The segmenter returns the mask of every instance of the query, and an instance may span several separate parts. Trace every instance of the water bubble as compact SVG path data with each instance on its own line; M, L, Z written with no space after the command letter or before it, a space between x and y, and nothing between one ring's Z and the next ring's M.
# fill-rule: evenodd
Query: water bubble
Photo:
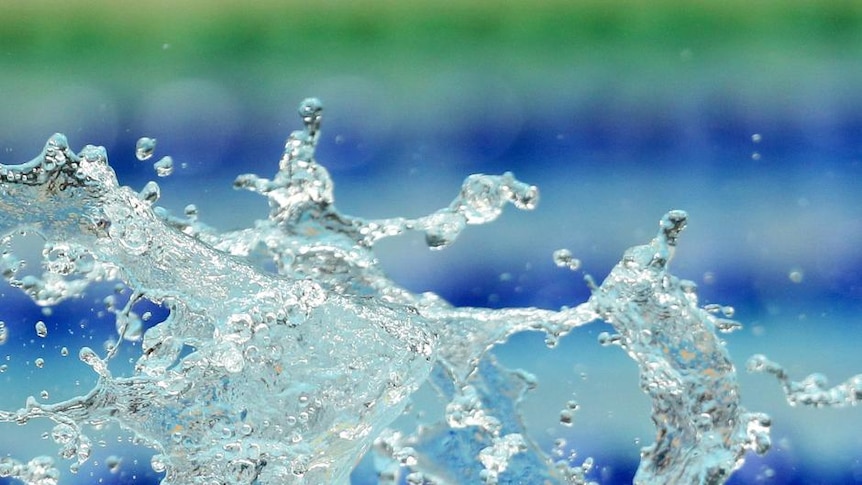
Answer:
M757 133L753 134L752 133L751 139L753 143L759 143L762 139L762 135Z
M598 336L598 341L600 345L606 346L615 345L619 345L622 339L622 336L617 334L612 334L609 332L601 332Z
M64 357L69 355L69 351L68 348L64 346L64 347L61 348L60 352L61 356L65 356Z
M161 454L156 454L151 457L151 467L156 473L160 473L164 472L167 468L167 457Z
M788 272L788 277L791 282L799 284L803 282L804 278L804 271L800 269L793 269Z
M40 394L40 397L44 400L50 399L49 398L49 394L47 390L42 390Z
M154 169L159 177L166 177L172 174L174 170L174 165L172 157L166 156L153 164Z
M566 267L574 271L579 269L581 265L581 261L573 257L572 253L567 249L559 249L553 252L553 259L556 265L561 268Z
M105 463L110 473L115 474L119 472L122 461L121 458L114 455L110 455L105 459Z
M35 326L35 330L38 337L42 338L46 337L48 332L46 324L42 321L41 320L36 322Z
M80 349L79 354L79 359L86 364L90 366L100 375L104 377L108 375L107 368L105 362L99 358L97 354L90 348L85 346Z
M153 181L149 181L142 189L139 194L140 199L144 201L149 204L155 203L160 197L160 188L158 184Z
M184 209L184 213L187 218L193 219L197 217L198 215L198 209L196 205L194 204L188 204Z
M139 161L143 161L147 160L152 157L155 149L156 143L156 138L142 137L137 140L135 153L136 157Z
M40 369L44 367L45 362L43 358L39 357L34 360L34 364L37 368L41 368Z
M67 423L58 423L52 430L51 435L54 442L61 445L65 445L70 443L77 438L78 434L77 430Z
M307 98L301 102L298 112L301 118L309 135L314 139L317 134L320 127L323 107L321 101L317 98Z

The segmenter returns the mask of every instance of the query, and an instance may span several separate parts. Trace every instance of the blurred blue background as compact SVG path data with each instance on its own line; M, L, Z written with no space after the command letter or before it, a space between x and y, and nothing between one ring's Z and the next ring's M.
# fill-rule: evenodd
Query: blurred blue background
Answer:
M782 363L796 379L820 370L837 383L862 371L860 319L862 312L862 61L862 6L856 2L688 2L510 2L323 2L312 6L289 2L138 2L134 7L79 0L68 2L3 2L0 15L0 162L17 164L35 156L52 132L64 132L74 147L104 145L121 182L137 189L156 177L151 163L168 154L175 160L175 174L158 181L162 189L160 204L176 213L195 202L203 221L222 230L244 227L269 212L263 198L231 189L237 173L274 174L285 137L299 126L295 108L303 97L318 96L326 105L318 159L334 177L337 206L344 212L365 217L418 216L448 205L469 173L513 171L519 179L539 186L542 200L535 212L508 211L492 225L469 228L451 249L431 252L415 234L380 243L379 259L394 280L415 291L435 291L456 305L561 307L587 299L583 273L602 279L627 247L649 241L667 209L687 209L691 218L672 267L676 275L698 282L702 302L733 305L745 329L725 337L738 368L756 351ZM648 399L639 392L636 367L619 349L599 347L595 336L606 328L598 324L578 330L548 351L540 334L520 334L494 352L503 363L538 374L541 383L525 402L525 417L534 439L548 451L561 436L580 457L595 457L594 478L603 483L630 483L641 447L653 441ZM9 341L0 346L0 410L21 407L26 396L48 391L50 402L86 392L95 381L91 371L74 357L80 345L99 346L113 335L111 319L93 314L108 288L44 314L17 291L3 287L0 317L9 329ZM862 483L862 413L859 409L819 410L790 408L772 378L740 372L744 405L773 416L773 450L763 458L751 457L731 483ZM111 429L77 476L64 471L63 483L155 483L148 452ZM0 452L21 459L55 453L46 422L26 426L0 425ZM584 263L578 274L556 268L550 253L565 247ZM135 141L142 135L158 139L155 157L145 163L134 159ZM574 394L581 405L571 429L558 425L559 411ZM36 338L32 323L42 318L49 326L47 338ZM110 455L125 457L115 474L104 465ZM365 462L354 483L368 483ZM36 356L46 359L43 370L32 365Z

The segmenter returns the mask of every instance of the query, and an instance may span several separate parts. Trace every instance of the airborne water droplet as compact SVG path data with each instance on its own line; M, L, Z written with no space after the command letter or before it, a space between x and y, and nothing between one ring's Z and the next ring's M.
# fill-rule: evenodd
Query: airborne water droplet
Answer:
M150 204L155 203L160 197L160 188L158 184L153 181L149 181L142 189L139 196L142 200Z
M553 252L553 259L556 265L561 268L566 267L574 271L579 270L581 263L579 259L573 257L572 253L567 249L560 249Z
M166 457L160 454L156 454L151 457L151 466L154 471L158 473L164 472L167 467L166 461Z
M145 161L152 157L154 152L156 143L156 138L142 137L137 140L136 146L136 158L141 161Z
M173 158L169 156L165 156L158 161L153 164L153 166L156 172L157 176L162 177L166 177L172 174L174 170Z
M122 459L114 455L111 455L105 459L105 463L110 473L115 474L118 472L122 461Z
M794 268L788 273L788 277L791 282L799 284L803 282L804 278L804 271L798 268Z
M314 139L319 129L321 121L323 107L321 101L317 98L312 98L314 97L303 100L299 107L299 114L309 135Z
M46 324L42 321L37 321L35 325L35 327L36 333L38 337L42 338L46 337L48 332Z

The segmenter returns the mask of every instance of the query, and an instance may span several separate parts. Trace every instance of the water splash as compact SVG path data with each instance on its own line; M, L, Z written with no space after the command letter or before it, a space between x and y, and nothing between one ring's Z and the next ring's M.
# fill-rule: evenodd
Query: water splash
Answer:
M858 405L862 400L862 374L855 375L838 385L830 387L827 378L823 374L815 373L808 376L801 381L793 381L781 365L770 360L762 354L758 354L751 357L747 363L747 369L751 372L771 374L778 380L786 396L788 403L792 406L800 405L815 407L845 407Z
M155 206L161 191L153 181L139 192L120 186L101 147L88 146L75 155L63 135L52 135L39 157L21 165L0 165L0 234L33 233L44 241L42 273L19 275L22 266L4 237L3 276L44 308L80 295L94 282L120 280L133 291L128 303L120 309L108 301L120 337L103 357L87 346L78 355L100 378L89 393L63 402L40 404L31 398L20 411L0 411L0 422L26 423L43 417L56 423L51 436L73 469L88 460L92 446L87 429L110 420L133 432L137 440L153 448L152 468L165 473L164 484L215 483L344 483L358 459L373 447L382 483L482 483L587 483L593 465L589 457L579 464L549 456L528 437L518 406L537 381L528 372L503 369L487 351L519 331L543 331L550 347L573 329L599 319L612 324L616 333L601 336L603 344L620 346L638 364L642 389L652 400L657 442L643 449L636 483L721 483L742 464L746 450L764 453L769 447L767 416L746 411L740 402L735 370L716 332L737 329L730 307L699 308L694 284L671 275L667 269L688 218L683 211L671 211L660 220L658 235L649 243L629 249L601 285L592 284L589 301L562 310L455 308L432 293L413 294L385 277L372 250L380 239L420 231L431 249L447 248L468 225L493 222L507 204L530 210L538 204L538 190L509 174L468 176L452 203L426 217L366 220L336 210L331 177L314 157L322 120L322 103L309 98L298 109L305 128L290 134L276 173L270 180L253 174L239 175L234 186L268 198L270 217L238 231L219 232L200 221L197 209L190 205L181 218ZM429 384L445 405L441 416L406 434L388 429L423 383ZM31 483L56 483L58 473L50 460L39 458L27 463L4 459L0 473ZM109 365L124 340L140 340L143 346L131 376L114 376ZM132 306L144 299L165 306L171 313L141 334L143 326ZM563 249L554 254L556 264L576 270L580 263ZM155 140L141 139L137 158L152 156ZM276 274L266 271L257 262L261 253L275 262ZM578 404L573 401L566 411L570 423Z

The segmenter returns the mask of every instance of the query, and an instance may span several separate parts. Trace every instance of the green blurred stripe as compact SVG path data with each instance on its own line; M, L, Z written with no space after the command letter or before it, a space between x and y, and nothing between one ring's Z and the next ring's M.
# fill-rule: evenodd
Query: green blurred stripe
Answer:
M705 1L638 0L525 2L396 1L311 3L214 1L173 2L162 1L93 3L80 0L32 3L0 1L0 91L22 92L49 88L57 82L95 83L131 95L161 81L186 77L215 77L233 89L269 98L289 80L307 86L323 75L357 74L384 81L407 97L426 91L437 72L475 73L482 79L503 76L523 92L574 92L613 84L619 97L666 100L689 90L728 89L747 99L780 99L804 95L827 80L832 91L854 89L862 80L862 1L743 0Z
M113 2L109 3L65 2L31 4L11 2L1 5L0 51L4 61L42 63L67 59L135 62L165 55L158 47L166 42L177 48L173 54L191 59L200 56L205 62L235 60L241 62L262 58L287 64L332 57L371 61L393 55L432 60L468 57L506 50L505 55L546 60L568 56L591 58L618 50L632 54L689 48L704 52L728 52L748 46L793 51L831 51L844 55L858 55L862 46L862 2L846 1L811 2L734 0L721 2L622 1L600 2L473 3L439 2L340 2L326 6L272 2L221 2L207 3Z

